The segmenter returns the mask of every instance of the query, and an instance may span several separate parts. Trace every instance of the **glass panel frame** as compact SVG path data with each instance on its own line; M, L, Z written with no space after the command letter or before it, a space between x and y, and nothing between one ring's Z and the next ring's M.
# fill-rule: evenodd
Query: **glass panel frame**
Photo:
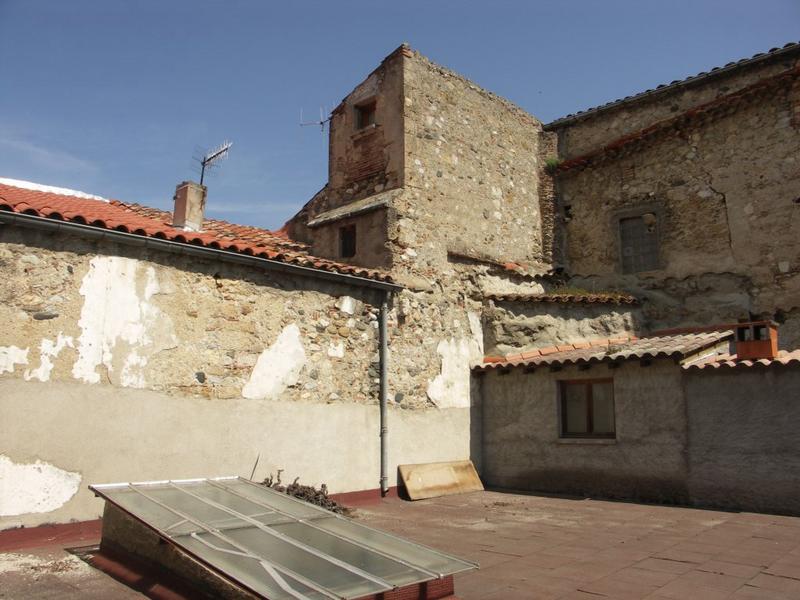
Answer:
M476 568L476 564L370 528L316 506L238 477L167 481L89 486L91 490L154 530L163 538L199 559L211 569L253 591L271 598L357 598L390 591L397 588Z

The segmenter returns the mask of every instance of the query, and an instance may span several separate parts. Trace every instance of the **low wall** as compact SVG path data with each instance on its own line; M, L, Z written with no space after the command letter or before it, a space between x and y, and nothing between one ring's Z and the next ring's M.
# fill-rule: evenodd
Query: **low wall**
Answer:
M776 366L768 369L756 367L752 368L688 371L685 376L689 421L689 492L695 504L768 512L800 514L800 368Z
M563 493L572 493L667 502L684 502L688 500L686 488L686 420L682 397L680 368L672 362L660 361L645 367L636 362L625 363L615 370L601 364L585 372L572 367L554 373L543 367L529 374L518 368L505 375L493 370L486 373L481 384L483 403L482 428L482 479L489 486ZM591 379L614 377L616 440L559 439L558 379Z
M0 382L0 529L98 518L103 506L87 489L88 484L97 483L237 475L249 476L259 455L254 480L284 468L283 481L290 482L298 475L303 483L318 485L324 481L332 493L371 489L379 487L379 417L377 405L249 400L244 399L216 400L160 394L156 392L63 382L40 383L9 379ZM396 485L397 464L467 459L470 455L470 408L412 410L389 409L389 485Z

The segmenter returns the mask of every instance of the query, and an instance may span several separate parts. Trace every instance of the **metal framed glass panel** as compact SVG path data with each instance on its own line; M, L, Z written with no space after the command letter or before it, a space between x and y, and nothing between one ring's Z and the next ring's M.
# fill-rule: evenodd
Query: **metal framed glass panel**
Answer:
M313 505L240 478L209 479L101 485L89 486L93 491L158 532L164 538L249 590L272 599L295 598L356 598L378 593L476 568L475 564L362 525Z

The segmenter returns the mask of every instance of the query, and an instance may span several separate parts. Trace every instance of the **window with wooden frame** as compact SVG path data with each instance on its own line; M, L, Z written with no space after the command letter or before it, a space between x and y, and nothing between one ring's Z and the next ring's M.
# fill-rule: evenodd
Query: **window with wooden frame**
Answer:
M376 100L371 100L371 101L355 106L355 115L356 129L362 129L374 125L376 122Z
M560 437L565 438L615 438L615 411L614 406L613 379L594 379L590 380L559 381L560 407Z
M339 229L339 236L340 256L343 258L350 258L355 256L356 252L356 227L354 224L341 227Z

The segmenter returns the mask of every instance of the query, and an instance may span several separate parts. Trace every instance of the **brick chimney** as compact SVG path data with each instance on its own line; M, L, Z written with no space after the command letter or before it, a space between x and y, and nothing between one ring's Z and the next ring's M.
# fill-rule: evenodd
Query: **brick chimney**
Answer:
M774 359L778 354L778 342L777 325L770 321L761 321L757 322L743 323L737 325L736 330L735 343L737 359Z
M173 200L174 200L173 225L174 227L197 232L201 231L203 223L207 189L205 186L189 181L184 181L177 186Z

